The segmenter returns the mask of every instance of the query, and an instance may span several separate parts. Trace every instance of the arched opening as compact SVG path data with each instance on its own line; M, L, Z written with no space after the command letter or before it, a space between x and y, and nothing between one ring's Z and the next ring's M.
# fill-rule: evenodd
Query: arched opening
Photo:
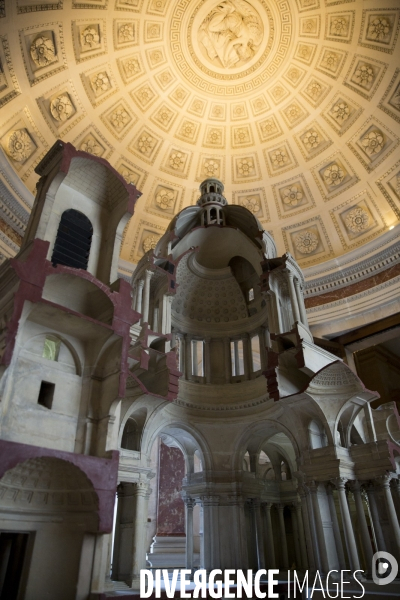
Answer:
M195 569L200 563L200 537L202 514L194 498L189 498L189 508L184 503L186 478L202 477L205 466L203 453L192 434L178 426L170 426L161 429L151 440L147 439L144 431L139 450L148 454L149 475L141 474L136 482L129 475L126 481L122 480L118 488L118 492L112 564L112 580L125 581L129 584L132 579L132 564L136 559L142 568L165 569L180 569L185 568L187 556L186 551L187 531L191 533L193 565ZM140 408L129 415L125 423L121 445L129 444L128 438L130 434L137 439L137 431L132 419L137 423L139 414L144 408ZM140 544L136 545L134 532L136 522L146 523ZM146 506L138 498L147 497ZM123 459L129 455L122 453ZM189 509L191 518L186 515Z
M335 437L335 441L337 445L344 447L346 447L345 430L342 421L339 421L336 432Z
M147 416L147 410L144 408L140 408L132 413L128 418L123 429L121 440L121 449L139 452L141 448L141 438L144 426Z
M5 473L0 481L2 492L0 499L0 520L1 524L0 549L2 556L0 575L0 597L9 600L20 598L43 598L47 597L68 600L72 597L82 599L89 596L91 583L91 571L85 567L93 562L94 539L99 529L98 498L91 482L83 471L71 463L55 457L35 457L20 463ZM21 515L17 520L15 514Z
M129 418L126 423L123 434L121 444L121 448L134 451L139 451L140 447L140 432L138 426L134 418Z
M53 266L62 265L87 270L90 250L93 232L93 228L89 219L82 213L74 209L70 209L63 212L60 220L51 260Z
M249 314L254 314L257 310L257 301L260 300L261 296L259 284L259 278L252 264L246 259L241 256L234 256L229 262L229 267L231 268L232 272L240 287L249 310Z
M275 472L271 460L267 454L262 450L259 455L258 467L260 475L263 479L268 480L275 480Z
M327 437L322 425L315 420L312 420L308 427L309 438L310 448L315 449L324 447L328 445Z

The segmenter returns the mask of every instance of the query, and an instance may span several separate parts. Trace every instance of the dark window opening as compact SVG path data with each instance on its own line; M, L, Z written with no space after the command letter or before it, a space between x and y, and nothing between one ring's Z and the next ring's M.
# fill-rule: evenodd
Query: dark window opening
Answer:
M214 185L211 185L209 191L211 192L209 193L213 193L215 192L215 188Z
M51 262L55 267L57 264L87 270L89 256L93 232L93 228L89 219L82 213L73 209L66 211L62 214L53 251Z
M55 384L44 381L42 381L39 393L38 400L38 404L51 410L53 401L55 386Z
M29 534L23 533L0 532L0 600L17 600L20 586L28 538Z
M133 451L140 451L140 430L136 422L133 418L128 418L124 429L122 438L121 443L121 448Z

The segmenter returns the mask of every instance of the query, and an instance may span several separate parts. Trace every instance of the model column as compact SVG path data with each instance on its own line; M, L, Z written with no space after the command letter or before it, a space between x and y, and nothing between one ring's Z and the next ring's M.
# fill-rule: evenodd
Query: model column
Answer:
M318 482L313 481L309 484L310 494L311 496L315 523L318 546L321 564L322 569L324 573L328 573L330 569L327 554L325 539L321 517L319 502L318 497Z
M392 480L393 490L392 488L393 497L399 521L400 521L400 480L398 479L394 479Z
M150 280L154 273L150 270L146 270L145 273L144 287L143 296L143 310L142 323L148 323L149 315L150 290Z
M283 568L288 570L289 566L288 553L286 535L284 519L284 504L278 504L277 506L278 510L280 530L280 537L281 535L280 543L282 550Z
M297 301L296 292L294 284L294 275L291 271L287 269L286 274L288 283L291 302L293 314L294 322L301 321L299 310L299 306Z
M164 298L164 304L166 313L165 326L165 331L162 333L170 334L172 329L172 321L171 316L172 306L173 296L169 295L165 295Z
M217 568L219 564L219 549L218 544L219 540L218 529L218 515L217 515L219 500L219 496L202 496L201 501L203 509L203 533L204 555L204 565L201 566L209 572L214 568Z
M273 533L271 515L272 502L268 502L263 504L265 520L266 528L266 562L267 568L275 568L276 564L275 559L275 555Z
M299 307L300 315L302 324L306 327L308 327L308 322L306 312L302 290L300 282L296 277L294 281L296 295L298 307Z
M306 569L308 568L307 551L305 537L305 532L303 520L302 515L302 503L296 502L295 504L295 508L297 520L299 540L300 544L301 560L301 564L300 562L302 568Z
M375 488L372 482L366 486L367 494L372 523L375 536L375 541L378 551L386 551L386 547L381 526L378 508L376 503Z
M137 287L136 300L136 310L138 313L142 313L142 300L143 294L144 280L141 279L136 283Z
M366 571L370 572L372 564L373 552L365 514L364 507L361 495L361 487L358 481L353 481L348 483L353 494L355 501L358 521L360 529L362 544L366 566Z
M146 568L146 551L147 549L146 530L148 510L149 488L148 484L139 482L139 483L134 484L134 493L136 500L134 527L132 566L131 576L132 582L131 587L135 589L139 588L140 576L140 570Z
M224 339L223 337L224 351L224 364L225 382L230 384L231 380L231 354L230 339L226 337Z
M336 487L338 492L341 513L347 549L350 562L350 566L353 571L359 570L360 567L355 538L345 491L345 486L347 479L340 477L332 481Z
M300 484L298 488L298 492L300 496L301 502L301 511L303 519L304 530L306 541L307 552L308 562L308 566L313 570L317 569L318 553L317 546L314 551L313 541L315 537L311 528L310 519L310 512L312 515L312 508L309 502L308 495L308 491L305 485Z
M300 568L302 564L302 559L300 547L299 535L299 531L296 511L294 505L291 505L290 508L291 516L293 527L293 532L294 544L295 548L296 568Z
M204 341L204 372L206 383L211 383L211 346L210 348L211 343L211 339L210 337L206 337Z
M334 487L330 482L326 486L329 507L335 541L336 549L338 557L340 569L345 571L346 567L346 563L343 550L343 546L340 531L333 491Z
M382 485L384 494L388 517L394 545L397 551L397 558L400 558L400 530L395 508L391 492L390 485L390 481L393 475L389 474L378 478L378 480Z
M195 499L188 497L184 498L185 503L186 521L186 569L193 571L193 511L195 504Z
M265 559L264 548L263 531L260 500L254 498L253 504L255 520L256 538L257 547L258 569L265 569Z

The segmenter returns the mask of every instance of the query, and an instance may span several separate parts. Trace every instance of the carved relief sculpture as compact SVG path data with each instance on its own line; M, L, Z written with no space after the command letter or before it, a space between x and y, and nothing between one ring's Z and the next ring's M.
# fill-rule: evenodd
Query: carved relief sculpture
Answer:
M238 67L246 63L253 58L261 43L263 36L263 25L260 17L253 7L244 0L226 0L216 5L205 18L199 30L198 38L208 57L213 63L226 68Z
M47 37L43 36L39 36L33 41L31 45L30 50L31 57L36 67L40 68L45 67L51 63L55 60L56 53L53 41Z
M11 132L9 136L6 148L5 148L7 153L11 158L17 162L22 162L26 160L33 153L34 149L34 144L28 132L24 129L19 129Z

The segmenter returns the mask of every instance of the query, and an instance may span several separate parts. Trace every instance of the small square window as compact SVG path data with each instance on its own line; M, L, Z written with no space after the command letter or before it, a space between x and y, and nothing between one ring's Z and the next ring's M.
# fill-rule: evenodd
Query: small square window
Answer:
M41 384L38 399L38 404L51 410L54 396L55 384L46 381L42 381Z

